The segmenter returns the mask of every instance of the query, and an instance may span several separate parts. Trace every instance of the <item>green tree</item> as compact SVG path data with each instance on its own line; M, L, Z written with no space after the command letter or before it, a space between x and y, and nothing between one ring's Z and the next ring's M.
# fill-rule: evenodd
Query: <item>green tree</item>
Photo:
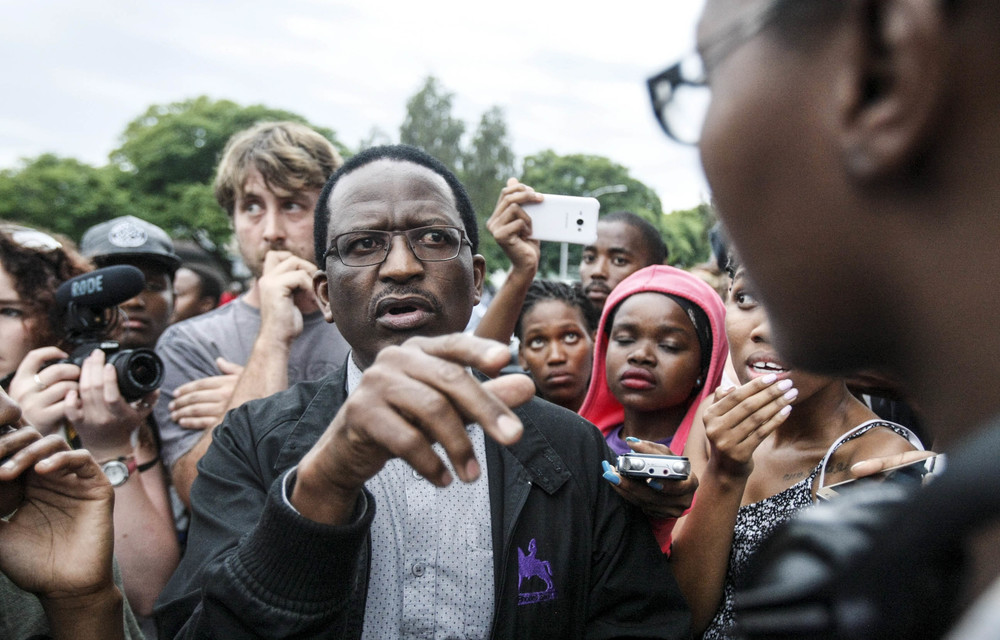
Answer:
M400 142L420 148L439 160L456 173L461 171L464 159L461 144L462 138L465 132L465 123L451 115L454 94L446 91L435 77L429 76L420 90L407 101L405 118L400 128Z
M663 215L660 200L652 189L631 176L627 168L605 157L579 154L560 155L551 150L547 150L524 158L521 181L542 193L583 196L595 195L601 204L601 213L606 214L614 211L627 210L643 217L659 228ZM551 277L559 272L559 246L555 243L543 243L540 274ZM569 262L572 271L579 266L582 249L579 245L570 245Z
M33 159L23 160L18 167L0 171L0 218L60 233L78 241L86 229L94 224L129 212L129 197L116 183L114 172L107 167L97 168L71 158L61 158L51 154L44 154Z
M232 135L262 121L289 120L309 125L328 138L343 155L348 155L346 147L338 141L332 130L314 125L295 113L259 105L243 106L228 100L215 100L203 96L163 105L153 105L127 125L120 139L120 146L110 153L111 164L117 171L117 181L129 195L131 207L136 214L166 229L175 237L193 238L216 247L224 246L230 235L228 218L215 201L211 188L215 169L225 144Z
M669 249L670 263L681 268L688 268L708 260L711 254L711 249L708 239L708 231L715 222L715 215L710 205L705 202L691 209L675 211L666 215L661 220L659 225Z
M515 160L503 111L495 106L483 113L469 141L465 141L466 123L452 115L454 94L446 90L437 79L432 76L427 78L419 91L408 100L406 116L400 130L400 142L421 148L453 170L466 188L475 209L480 228L480 251L486 258L489 269L503 268L508 264L505 257L485 228L485 223L493 211L500 191L509 177L515 174ZM378 140L379 134L375 130L363 143Z
M494 107L483 114L466 152L460 177L476 210L481 231L480 238L480 251L486 258L488 267L492 270L507 264L506 258L491 235L485 229L486 221L492 213L500 193L508 178L515 175L515 157L511 147L503 111L498 107Z

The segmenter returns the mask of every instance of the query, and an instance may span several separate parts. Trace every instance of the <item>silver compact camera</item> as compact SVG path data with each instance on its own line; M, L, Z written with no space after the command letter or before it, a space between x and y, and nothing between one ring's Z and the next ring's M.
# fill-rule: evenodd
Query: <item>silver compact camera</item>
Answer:
M662 478L670 480L686 480L690 474L690 463L689 458L682 456L633 453L618 456L617 469L621 474L632 477L657 478Z

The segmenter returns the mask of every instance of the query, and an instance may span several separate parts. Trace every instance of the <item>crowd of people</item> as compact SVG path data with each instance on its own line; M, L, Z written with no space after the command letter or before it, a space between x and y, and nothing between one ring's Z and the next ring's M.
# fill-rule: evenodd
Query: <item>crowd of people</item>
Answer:
M579 283L540 278L540 248L525 207L546 197L511 177L485 226L509 259L510 271L478 322L469 322L483 295L487 270L473 204L453 171L423 151L402 144L369 148L344 161L326 138L300 123L265 122L233 135L219 161L214 189L252 279L242 295L220 305L228 280L209 263L181 260L168 233L138 215L124 215L88 228L79 241L9 222L0 225L0 636L14 638L813 638L996 638L996 440L992 305L988 279L963 273L971 258L987 274L996 257L991 220L996 181L981 169L998 150L995 96L978 89L1000 69L990 49L1000 14L991 3L900 0L732 3L708 0L699 29L700 78L675 67L649 81L655 112L668 135L678 136L672 101L681 85L712 87L699 147L730 246L713 230L719 262L688 271L671 266L667 245L655 226L632 212L606 212L582 255ZM948 452L947 468L924 487L851 481L927 457L931 448ZM683 456L691 467L676 477L637 477L626 465L636 456ZM780 93L763 82L773 65L783 68ZM519 373L510 373L513 337Z

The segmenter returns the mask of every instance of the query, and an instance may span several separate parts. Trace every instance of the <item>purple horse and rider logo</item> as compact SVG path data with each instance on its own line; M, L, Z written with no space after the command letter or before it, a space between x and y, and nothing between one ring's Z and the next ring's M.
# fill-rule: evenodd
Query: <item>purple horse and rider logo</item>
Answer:
M549 562L536 557L537 549L536 541L533 537L529 542L527 554L518 546L519 577L518 586L519 593L518 598L518 604L522 605L554 600L557 595L552 578L553 572ZM532 578L539 578L545 585L545 589L542 591L522 592L522 584L530 588L532 583Z

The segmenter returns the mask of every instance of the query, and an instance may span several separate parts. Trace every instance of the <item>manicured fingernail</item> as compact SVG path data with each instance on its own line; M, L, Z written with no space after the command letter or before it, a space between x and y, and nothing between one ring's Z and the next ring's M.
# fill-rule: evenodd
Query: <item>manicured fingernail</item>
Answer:
M792 405L787 405L779 411L779 415L786 416L790 413L792 409Z
M770 384L774 382L777 378L776 374L771 373L766 375L762 378L762 381L766 384Z
M778 389L783 390L787 390L793 386L793 381L790 379L783 379L777 386Z
M621 484L621 479L611 471L607 471L603 474L603 478L613 485L617 486Z
M478 479L481 471L480 466L475 458L469 460L465 466L466 482L472 482Z
M631 443L636 443L641 442L641 440L637 438L629 436L625 438L625 441Z
M649 480L647 484L649 484L647 485L655 490L659 491L663 489L663 484L656 480Z
M788 391L784 394L784 398L788 400L792 400L793 399L797 396L799 392L797 388L793 388Z

